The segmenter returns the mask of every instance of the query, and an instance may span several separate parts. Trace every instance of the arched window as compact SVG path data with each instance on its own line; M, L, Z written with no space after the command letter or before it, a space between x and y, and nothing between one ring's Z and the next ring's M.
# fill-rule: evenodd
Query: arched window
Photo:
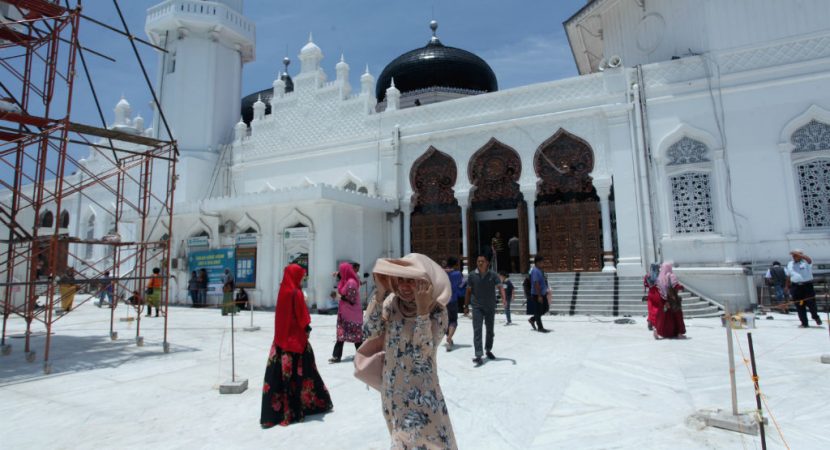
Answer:
M52 212L48 210L42 214L40 219L39 222L40 227L49 228L47 227L52 227L54 222L54 217Z
M709 149L704 143L685 136L667 148L666 154L666 169L671 191L671 206L673 229L677 234L706 233L715 232L711 180L712 164L709 155Z
M61 212L60 217L60 227L63 228L67 228L69 227L70 219L68 211L65 210Z
M808 229L830 228L830 125L816 120L811 121L792 132L791 138L794 169L797 180L801 206L803 226Z
M354 181L350 181L344 185L343 188L344 190L355 191L357 190L357 185Z
M95 233L95 215L90 215L86 223L86 227L85 240L93 240ZM85 259L89 260L93 258L93 252L94 246L91 244L86 244L85 249Z

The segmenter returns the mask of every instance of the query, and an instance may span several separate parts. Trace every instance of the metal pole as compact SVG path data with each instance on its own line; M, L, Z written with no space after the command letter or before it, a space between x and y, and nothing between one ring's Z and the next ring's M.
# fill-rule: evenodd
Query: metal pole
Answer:
M766 450L766 446L764 425L762 409L762 403L760 395L759 379L757 374L757 370L754 353L754 350L751 332L748 332L748 341L753 378L758 416L758 420L761 440L762 450Z
M231 318L231 337L232 359L232 382L235 382L235 362L234 331L234 324L235 308L235 304L233 309L230 314Z
M736 384L735 376L734 353L732 339L732 318L729 306L729 302L726 302L725 307L726 311L725 315L726 321L725 325L726 329L728 346L729 366L730 383L731 389L732 414L736 416L738 415Z

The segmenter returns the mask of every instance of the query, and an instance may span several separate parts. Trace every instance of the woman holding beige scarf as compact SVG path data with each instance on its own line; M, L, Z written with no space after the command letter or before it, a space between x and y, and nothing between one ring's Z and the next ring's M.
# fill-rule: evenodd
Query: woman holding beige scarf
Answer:
M356 376L380 391L383 411L391 437L393 449L416 448L453 449L457 447L445 400L439 385L437 370L436 351L447 329L447 313L445 307L451 295L451 287L447 276L440 266L424 255L410 254L400 259L379 259L373 269L378 291L366 310L364 325L364 342L355 360Z

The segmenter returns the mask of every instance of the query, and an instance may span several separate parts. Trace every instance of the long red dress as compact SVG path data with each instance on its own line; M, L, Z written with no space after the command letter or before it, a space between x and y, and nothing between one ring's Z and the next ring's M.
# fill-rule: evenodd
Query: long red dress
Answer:
M267 362L263 388L260 424L264 428L270 428L277 424L284 425L303 421L305 416L329 411L333 408L330 395L317 369L314 354L306 333L310 330L310 316L300 287L305 271L300 265L292 264L286 267L278 298L275 317L275 335Z
M682 308L679 307L675 308L670 307L669 303L661 296L660 300L663 305L658 311L656 315L655 326L656 333L663 338L676 338L686 334L686 330ZM678 291L682 290L683 286L678 283L673 286Z
M651 285L648 281L648 275L646 275L643 282L644 286L648 288L647 297L647 309L648 313L647 320L650 326L654 326L656 324L658 311L663 308L663 302L658 288L656 284Z

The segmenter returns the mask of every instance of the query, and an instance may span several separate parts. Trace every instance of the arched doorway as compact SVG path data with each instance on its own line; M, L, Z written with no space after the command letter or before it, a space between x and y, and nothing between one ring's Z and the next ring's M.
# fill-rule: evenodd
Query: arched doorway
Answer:
M415 161L410 172L410 182L414 193L412 197L413 212L411 216L410 235L411 248L413 252L425 254L438 263L449 257L459 258L462 253L461 226L461 210L455 197L453 187L456 181L457 173L455 161L448 155L431 146L424 154Z
M561 128L554 135L539 146L534 157L534 169L539 179L537 186L536 218L538 242L537 253L545 257L543 269L550 272L599 271L602 267L602 234L600 204L590 176L594 165L594 154L587 142Z
M493 267L500 271L523 272L527 270L528 253L526 205L518 183L522 169L520 156L514 149L493 138L473 155L468 166L468 175L472 185L468 218L468 250L472 262L479 254L491 254ZM517 259L510 257L509 241L513 238L518 239L519 255Z

